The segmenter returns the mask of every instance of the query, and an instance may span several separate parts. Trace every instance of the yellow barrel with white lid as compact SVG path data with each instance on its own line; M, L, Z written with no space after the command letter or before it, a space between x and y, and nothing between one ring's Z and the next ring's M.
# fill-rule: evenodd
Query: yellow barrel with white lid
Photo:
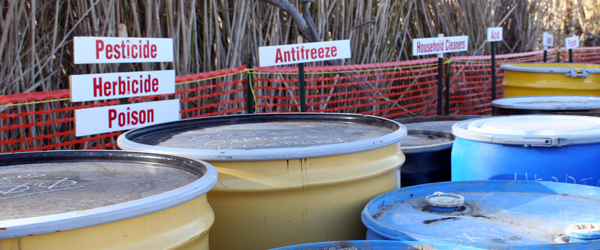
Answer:
M515 64L504 64L500 66L504 69L504 79L502 83L504 91L503 97L529 96L552 95L589 95L600 96L600 65L594 64L553 63L517 63Z
M219 174L218 184L208 193L208 199L215 212L215 225L211 228L210 245L211 250L236 249L266 249L315 242L365 239L366 230L360 219L360 213L369 200L376 196L400 188L400 168L405 159L400 146L407 133L406 128L398 123L381 117L352 114L300 113L275 113L269 114L235 115L192 119L150 126L133 130L118 137L118 146L123 149L175 154L205 160L215 166Z

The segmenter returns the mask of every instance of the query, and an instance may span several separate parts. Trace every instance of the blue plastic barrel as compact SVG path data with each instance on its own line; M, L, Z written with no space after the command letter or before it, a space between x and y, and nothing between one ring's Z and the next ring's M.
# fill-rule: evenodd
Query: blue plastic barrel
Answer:
M600 188L590 186L548 182L524 181L463 181L455 182L433 183L409 187L390 192L376 197L367 204L361 215L363 223L367 228L366 240L387 240L427 242L445 244L458 244L489 249L600 249L600 242L597 229L600 225Z
M462 245L450 244L430 243L403 241L398 241L376 240L371 241L367 240L368 241L340 241L304 244L272 249L275 250L393 250L421 250L419 249L428 250L455 250L459 249L464 250L471 250L482 249Z
M529 180L571 183L595 186L600 186L600 167L595 167L600 160L600 117L557 115L523 115L519 116L503 116L470 120L458 123L453 126L453 133L456 137L451 154L451 181L476 180Z

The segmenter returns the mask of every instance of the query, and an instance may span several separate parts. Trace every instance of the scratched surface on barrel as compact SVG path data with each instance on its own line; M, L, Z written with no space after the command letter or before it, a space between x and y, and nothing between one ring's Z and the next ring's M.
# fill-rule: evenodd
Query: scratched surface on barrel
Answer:
M144 163L126 162L82 162L26 164L0 167L0 202L2 209L0 220L20 219L89 209L112 205L135 200L159 194L181 187L199 179L198 175L187 171L169 167Z
M170 135L161 134L157 136L151 135L135 139L135 142L151 144L164 147L220 150L221 149L247 149L294 148L336 144L359 141L383 136L395 131L395 129L364 124L333 121L283 122L268 122L226 125L178 131ZM169 138L163 140L164 136Z
M600 221L598 210L600 206L600 188L588 186L559 183L524 181L465 181L428 184L410 187L388 193L371 200L363 212L363 222L374 232L394 240L409 240L405 237L420 241L434 240L465 244L514 246L525 245L541 245L554 244L554 240L564 235L564 229L570 224ZM465 197L465 205L460 212L442 213L430 212L427 208L424 198L438 191L459 194Z

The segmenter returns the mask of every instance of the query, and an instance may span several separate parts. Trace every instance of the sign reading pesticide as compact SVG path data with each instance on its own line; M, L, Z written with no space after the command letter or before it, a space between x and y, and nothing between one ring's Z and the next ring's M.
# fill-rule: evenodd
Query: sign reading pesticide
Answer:
M277 46L259 47L259 63L260 67L285 65L312 62L334 60L347 58L351 58L350 40L340 40L338 41L320 42Z
M153 62L169 62L173 61L173 39L169 38L145 38L123 37L74 37L74 60L75 64L109 63L130 63Z
M70 75L69 80L71 95L71 102L77 102L101 100L121 98L146 96L164 94L171 94L175 92L175 70L166 70L164 71L151 71L98 74Z
M76 136L83 136L136 128L161 123L179 120L179 99L173 100L159 101L122 105L110 106L94 108L79 109L75 111Z
M413 39L413 47L412 45L413 56L427 55L434 54L447 53L454 52L467 51L468 47L468 36L458 36L454 37L445 37L429 38Z
M575 36L571 37L565 38L565 41L566 49L571 49L580 47L579 38L579 36Z
M542 44L543 46L547 46L551 47L554 46L554 36L548 33L549 32L544 32L542 38Z
M493 28L487 28L487 42L498 42L503 40L503 28L501 27L495 27Z

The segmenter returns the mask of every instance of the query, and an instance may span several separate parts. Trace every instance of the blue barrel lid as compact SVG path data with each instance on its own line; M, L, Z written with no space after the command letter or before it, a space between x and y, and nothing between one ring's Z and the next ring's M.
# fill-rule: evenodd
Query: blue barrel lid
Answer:
M429 250L455 250L459 249L464 250L470 250L483 249L463 245L449 244L408 241L371 240L362 241L356 240L354 241L338 241L328 242L312 243L290 246L272 249L273 250L388 250L392 249L397 250L414 250L418 249Z
M492 105L495 107L511 109L526 110L548 110L565 111L588 110L600 109L600 97L592 96L562 95L555 95L551 96L526 96L502 98L497 99L492 101Z
M600 223L600 188L591 186L548 182L526 181L463 181L426 184L409 187L387 193L376 197L367 204L361 215L364 225L374 233L385 239L396 240L410 240L428 242L441 242L481 247L564 246L575 247L561 249L580 249L591 242L598 243L594 247L600 247L600 241L569 243L569 239L565 237L565 229L571 225L579 223ZM464 197L464 206L458 211L445 213L429 211L426 197L436 192L452 193Z
M600 117L563 115L518 115L516 116L500 116L488 118L474 119L457 123L453 127L453 134L457 137L477 141L502 144L547 147L553 147L580 144L600 143Z

